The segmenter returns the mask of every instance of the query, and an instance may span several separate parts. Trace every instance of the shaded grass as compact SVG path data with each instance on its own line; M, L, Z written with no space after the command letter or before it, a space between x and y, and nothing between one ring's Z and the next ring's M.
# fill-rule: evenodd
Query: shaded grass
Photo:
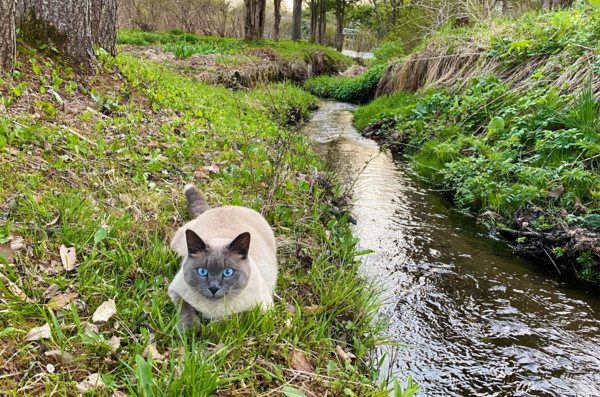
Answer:
M330 216L326 192L306 182L305 176L323 168L321 160L310 150L306 137L287 125L305 118L316 99L290 84L272 84L249 92L228 90L187 79L166 67L123 54L115 59L100 53L104 72L87 78L76 75L60 62L32 49L20 49L17 77L4 79L0 90L7 113L2 119L0 159L0 242L22 236L25 247L16 251L14 264L1 263L2 274L22 291L22 297L8 286L2 287L0 353L3 363L0 389L9 395L76 394L75 385L91 373L99 373L106 387L97 394L109 395L118 390L138 395L252 395L289 388L319 394L388 395L376 379L373 351L383 325L375 319L378 291L357 274L356 243L345 220ZM177 335L175 310L165 293L180 261L167 246L174 231L188 219L181 187L192 180L204 191L211 205L232 204L253 207L263 213L278 235L280 275L276 291L283 299L264 316L257 311L237 315L226 321L204 323L198 335ZM95 331L88 325L95 310L110 298L116 302L117 314ZM301 374L290 365L289 352L301 349L319 376ZM69 307L55 309L48 307L48 292L54 284L57 293L78 293ZM76 247L77 269L63 270L58 252L61 245ZM38 342L23 341L28 330L49 323L53 336ZM74 355L73 362L56 363L42 353L55 349ZM358 355L354 362L341 362L334 352L337 345ZM55 75L55 90L65 106L52 93L39 91ZM152 343L162 357L146 358L144 352ZM111 347L111 337L121 338L118 348Z
M370 100L374 97L377 85L386 65L378 65L371 68L361 75L356 77L336 76L320 76L307 80L304 84L304 88L313 94L325 98L332 98L343 101L349 102L364 103Z

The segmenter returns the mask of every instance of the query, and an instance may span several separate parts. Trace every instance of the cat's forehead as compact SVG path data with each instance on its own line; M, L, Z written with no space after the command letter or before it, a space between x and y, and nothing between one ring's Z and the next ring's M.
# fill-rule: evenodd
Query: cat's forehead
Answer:
M243 261L236 255L231 255L225 248L218 247L220 248L209 248L208 252L200 253L189 257L188 262L190 266L197 267L204 267L210 270L215 270L219 271L224 269L226 267L230 267L237 268Z

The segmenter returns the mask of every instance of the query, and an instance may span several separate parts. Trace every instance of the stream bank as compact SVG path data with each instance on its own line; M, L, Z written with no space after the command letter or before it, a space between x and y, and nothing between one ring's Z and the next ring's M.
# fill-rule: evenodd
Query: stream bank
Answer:
M389 320L389 335L409 347L381 351L394 374L402 379L410 374L423 387L419 395L438 396L501 396L591 396L600 394L600 296L584 287L558 278L554 271L537 262L514 255L504 242L493 238L486 227L473 218L458 211L441 195L413 177L410 165L381 150L375 142L361 137L352 125L352 105L334 102L322 102L321 108L303 129L315 142L315 146L348 185L353 185L355 233L360 239L360 248L376 251L364 258L362 272L380 283L387 298L379 314Z

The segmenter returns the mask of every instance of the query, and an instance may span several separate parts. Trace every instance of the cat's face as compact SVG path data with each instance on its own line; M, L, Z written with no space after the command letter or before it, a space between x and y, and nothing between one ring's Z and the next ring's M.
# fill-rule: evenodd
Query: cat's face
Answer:
M188 255L183 264L185 282L200 294L209 299L214 300L221 299L229 294L234 294L244 289L250 277L250 268L248 262L248 253L250 241L250 233L243 233L236 237L231 243L224 247L209 247L193 230L186 230L186 238L188 250Z

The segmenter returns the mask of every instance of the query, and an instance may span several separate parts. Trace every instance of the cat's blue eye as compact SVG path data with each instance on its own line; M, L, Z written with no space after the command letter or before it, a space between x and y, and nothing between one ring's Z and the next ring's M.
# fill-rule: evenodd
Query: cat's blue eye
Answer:
M202 267L201 267L199 268L198 269L198 274L203 277L206 277L208 273L208 270L206 268Z
M226 277L231 277L233 275L234 271L232 268L227 268L223 270L223 276Z

